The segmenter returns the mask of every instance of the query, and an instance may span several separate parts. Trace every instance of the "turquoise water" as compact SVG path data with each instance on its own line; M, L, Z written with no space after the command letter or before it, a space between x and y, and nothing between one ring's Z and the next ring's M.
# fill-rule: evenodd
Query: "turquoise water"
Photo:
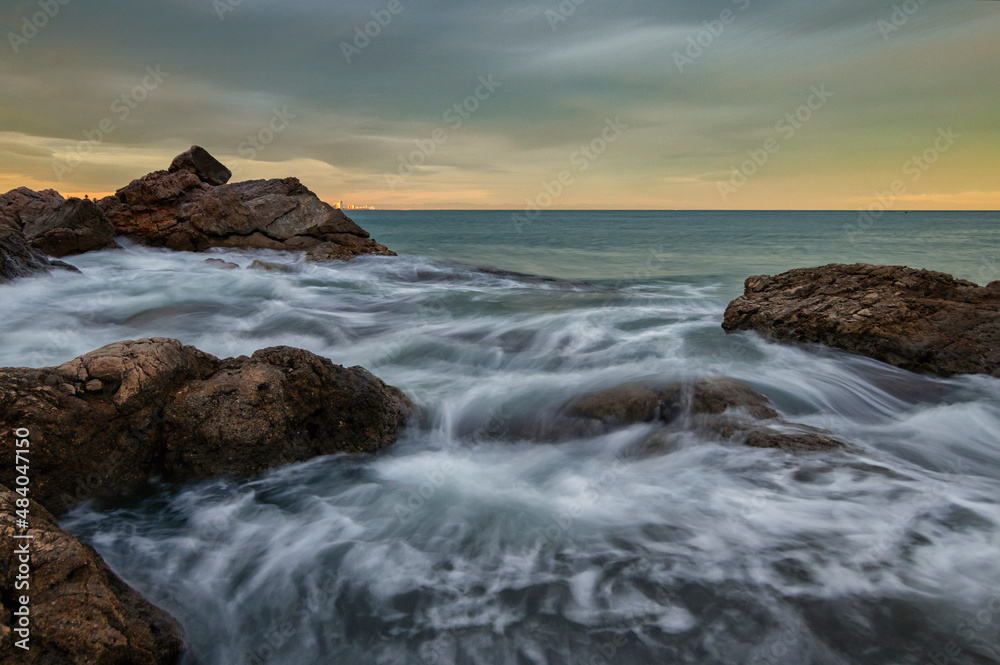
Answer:
M890 214L856 238L843 229L858 216L844 213L544 213L518 233L509 213L365 212L357 221L401 255L304 266L293 256L262 252L217 252L244 267L257 258L293 264L291 273L214 269L199 255L134 247L71 258L84 275L61 273L1 286L0 365L53 365L122 338L172 336L221 357L281 344L302 347L346 365L363 365L406 392L426 410L427 421L378 456L320 458L252 478L153 488L151 497L114 505L84 505L62 523L94 546L126 581L180 620L201 663L411 665L732 664L899 664L1000 663L1000 380L982 376L924 377L834 350L772 343L750 334L726 335L720 328L724 308L749 275L838 261L897 263L942 270L982 283L996 278L998 214ZM785 418L827 430L856 448L851 453L786 454L685 432L671 453L638 459L628 451L652 432L646 424L553 445L524 440L515 424L544 414L576 395L633 381L669 382L714 377L733 377L768 395Z
M360 211L351 214L377 239L399 252L569 279L593 280L611 283L625 279L661 279L693 284L718 283L728 295L738 294L745 277L828 263L880 263L943 271L979 283L1000 279L1000 212L909 212L886 212L879 219L861 218L858 212L755 212L579 212L545 211L529 224L515 221L524 212L400 212Z

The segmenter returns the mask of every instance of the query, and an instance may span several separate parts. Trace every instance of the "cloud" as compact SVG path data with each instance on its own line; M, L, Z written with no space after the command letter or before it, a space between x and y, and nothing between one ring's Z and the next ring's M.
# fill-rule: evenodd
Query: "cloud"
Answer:
M421 201L468 190L499 203L518 201L561 167L609 116L627 118L632 134L596 163L580 193L566 193L567 206L599 190L612 208L631 201L665 202L710 173L724 173L805 98L811 85L827 83L837 95L756 182L804 170L827 178L826 201L838 190L849 201L859 171L876 186L939 124L961 125L972 139L999 148L994 109L1000 100L991 65L999 55L1000 4L989 2L920 3L901 20L893 2L795 0L628 0L618 3L560 0L496 4L477 0L399 0L399 11L385 21L389 0L241 0L220 15L209 0L170 0L148 3L107 0L101 3L69 3L17 53L0 58L0 131L20 137L3 151L6 171L33 183L52 183L52 160L87 139L106 117L116 125L82 166L66 176L66 186L112 189L161 156L198 143L256 173L283 175L288 164L306 164L335 196L341 187L377 194L401 158L441 127L449 136L405 186ZM475 92L479 76L494 75L503 85L454 130L445 114ZM170 74L122 119L112 106L142 81L150 65ZM244 150L282 108L294 118L260 150ZM941 169L966 169L969 190L993 191L995 185L959 159ZM347 62L343 50L367 28L375 35ZM681 72L675 57L693 42L705 45ZM5 25L14 31L34 4L19 3ZM732 13L722 32L707 38L727 11ZM710 192L695 200L704 208L718 203Z

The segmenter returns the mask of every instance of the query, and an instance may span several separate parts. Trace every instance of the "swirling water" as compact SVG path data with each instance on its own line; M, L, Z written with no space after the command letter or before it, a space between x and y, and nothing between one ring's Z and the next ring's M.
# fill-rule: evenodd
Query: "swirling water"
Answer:
M630 663L1000 663L1000 380L980 376L945 379L916 375L860 357L823 348L773 344L749 334L724 335L721 314L747 275L835 261L898 263L943 270L974 281L997 280L998 214L889 214L858 235L854 216L841 213L549 213L517 229L509 213L365 213L357 221L404 255L304 266L290 273L214 269L199 255L135 248L73 257L85 275L59 274L0 287L6 315L0 330L0 362L5 365L51 365L119 339L168 335L223 357L278 344L304 347L344 365L361 364L404 390L427 410L426 422L379 456L333 456L281 468L260 477L154 488L149 495L113 506L87 504L64 518L63 525L95 546L125 580L180 620L201 663L511 664ZM670 454L636 459L627 451L649 431L645 425L553 445L520 440L506 425L588 391L632 381L677 381L712 376L733 377L768 395L787 419L826 429L854 446L854 451L797 455L687 436ZM218 255L246 266L255 258L290 261L264 252ZM545 280L476 267L490 266L562 278Z

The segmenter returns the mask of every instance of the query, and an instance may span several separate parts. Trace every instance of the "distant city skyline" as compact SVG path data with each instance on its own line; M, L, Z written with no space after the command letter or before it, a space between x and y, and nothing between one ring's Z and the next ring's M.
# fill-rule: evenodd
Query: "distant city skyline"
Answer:
M451 0L430 5L404 0L211 0L168 0L151 4L110 0L100 3L8 2L0 20L4 37L0 62L0 192L20 186L99 198L152 170L161 169L191 144L202 145L234 171L234 179L295 176L328 202L349 201L381 209L1000 209L1000 94L996 63L1000 61L1000 2L958 0L952 3L791 0L631 0L614 4L586 0L495 3Z

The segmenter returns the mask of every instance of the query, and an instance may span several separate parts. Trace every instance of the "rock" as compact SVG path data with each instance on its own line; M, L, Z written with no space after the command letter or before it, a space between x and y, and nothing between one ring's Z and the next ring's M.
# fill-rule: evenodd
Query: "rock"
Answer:
M175 157L167 170L172 173L182 170L191 172L198 176L202 181L212 185L222 185L227 183L232 176L232 172L203 148L195 145L185 152Z
M19 231L6 227L0 227L0 284L19 278L48 273L55 269L79 272L75 267L60 261L50 259L40 251L30 246Z
M20 231L31 246L51 256L60 257L101 249L120 248L115 239L115 229L92 200L75 198L65 199L55 190L35 191L22 187L0 196L0 224Z
M908 370L943 375L982 373L1000 377L1000 282L983 287L939 272L892 266L834 264L820 267L794 270L775 276L757 276L746 279L744 295L729 303L722 326L726 331L751 330L776 340L822 344L862 354Z
M215 247L266 249L304 252L308 261L346 259L365 254L395 255L390 250L371 239L369 235L342 212L323 202L296 178L248 181L222 185L224 167L201 148L195 147L177 157L169 170L150 173L97 203L118 232L142 244L186 251L202 251Z
M0 664L91 663L97 665L162 665L179 663L185 649L180 626L168 614L149 603L114 574L95 550L59 528L54 516L32 499L27 505L30 527L27 531L15 528L15 501L21 496L0 485L0 539L5 544L0 550L0 572L3 576L4 593L0 597ZM22 592L30 597L30 650L24 651L11 643L21 637L14 632L14 612L21 608L17 598ZM31 573L29 590L17 592L15 585L22 554L15 555L15 548L28 541ZM33 536L31 540L14 540L14 534Z
M34 457L32 461L33 497L57 515L83 500L123 494L136 489L155 476L171 480L194 480L230 474L252 477L270 468L334 453L373 453L393 443L414 407L405 395L360 367L345 368L303 350L280 347L261 350L251 356L221 360L175 340L156 338L112 344L53 368L0 368L0 428L30 427ZM13 483L13 466L0 466L0 483ZM1 453L12 458L13 439L0 438Z
M254 260L247 268L247 270L254 270L276 272L291 274L299 271L298 267L294 265L276 263L258 260Z
M660 386L639 384L629 384L575 398L563 406L563 412L571 417L596 419L609 426L654 421L671 422L684 414L703 415L720 415L731 409L740 409L757 419L777 418L778 414L770 406L767 398L746 386L731 379L713 379L684 384L677 383Z
M692 433L703 439L732 441L760 448L777 448L795 452L845 449L845 444L813 428L783 420L765 396L734 380L722 378L659 385L629 384L577 397L560 406L555 417L540 427L535 428L536 437L545 440L559 440L583 435L592 436L637 423L660 423L662 427L638 444L633 452L642 455L666 452L676 444L683 432Z
M205 259L205 263L217 268L224 269L239 269L240 267L238 264L220 259L215 258Z

